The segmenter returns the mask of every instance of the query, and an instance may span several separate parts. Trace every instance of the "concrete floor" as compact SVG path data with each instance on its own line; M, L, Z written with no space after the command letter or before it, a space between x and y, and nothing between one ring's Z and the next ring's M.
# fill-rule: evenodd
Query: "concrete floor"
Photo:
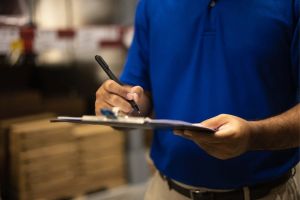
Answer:
M90 194L90 195L78 197L72 200L142 200L144 196L145 190L146 192L147 183L141 183L143 184L139 184L123 186L110 190L102 192Z

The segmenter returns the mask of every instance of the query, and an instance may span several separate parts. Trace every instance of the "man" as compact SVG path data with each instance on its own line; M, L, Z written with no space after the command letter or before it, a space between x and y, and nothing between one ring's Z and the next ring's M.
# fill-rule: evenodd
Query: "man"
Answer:
M197 132L156 130L151 151L151 157L158 171L150 183L145 199L290 199L300 199L298 190L292 174L293 168L299 161L300 129L299 76L299 31L300 27L299 16L300 0L220 0L216 2L209 0L141 0L138 5L135 26L135 35L121 79L128 86L121 86L112 81L107 81L97 90L95 108L98 114L100 108L118 106L124 112L130 114L133 110L127 100L135 100L145 117L153 110L156 118L165 118L183 120L203 125L217 130L215 134L209 135Z

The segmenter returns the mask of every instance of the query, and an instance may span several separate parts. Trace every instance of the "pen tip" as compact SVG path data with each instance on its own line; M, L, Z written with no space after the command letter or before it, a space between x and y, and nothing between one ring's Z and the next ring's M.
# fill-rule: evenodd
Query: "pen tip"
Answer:
M136 110L134 111L135 115L136 116L141 116L141 114L140 110Z

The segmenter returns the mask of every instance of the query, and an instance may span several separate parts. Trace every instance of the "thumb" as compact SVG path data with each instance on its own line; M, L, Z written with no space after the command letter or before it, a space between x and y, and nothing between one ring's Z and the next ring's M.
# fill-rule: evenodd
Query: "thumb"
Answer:
M227 116L227 115L226 115L223 114L219 115L215 117L208 119L200 123L200 125L213 129L217 129L226 123L228 119Z

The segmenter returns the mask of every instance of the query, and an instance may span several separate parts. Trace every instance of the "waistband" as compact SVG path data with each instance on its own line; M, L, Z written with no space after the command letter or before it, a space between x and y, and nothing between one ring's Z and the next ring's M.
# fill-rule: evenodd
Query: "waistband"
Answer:
M293 175L294 174L291 170L279 177L273 180L262 183L252 186L242 188L229 191L207 191L203 192L203 190L199 189L192 189L184 187L175 182L164 175L160 172L159 173L162 178L162 179L166 181L168 185L170 190L174 190L183 195L193 200L243 200L245 195L243 194L246 190L249 195L251 200L254 199L258 199L263 197L269 194L272 189L277 187L283 184L289 180Z

